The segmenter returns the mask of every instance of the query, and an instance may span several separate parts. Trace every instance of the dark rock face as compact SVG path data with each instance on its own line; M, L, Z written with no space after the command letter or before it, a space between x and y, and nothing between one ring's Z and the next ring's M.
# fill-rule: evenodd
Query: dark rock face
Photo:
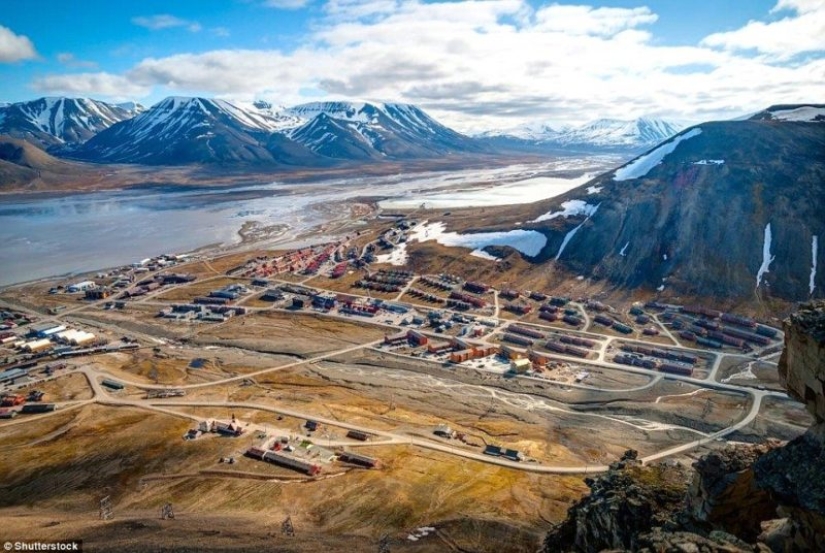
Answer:
M825 302L819 301L802 306L798 312L790 317L784 324L785 346L779 364L779 375L790 396L806 404L807 409L815 418L818 424L825 421Z
M566 521L546 536L542 552L547 553L570 551L596 552L607 549L638 550L640 534L667 522L679 508L687 486L688 476L687 470L677 465L659 465L643 469L635 451L627 451L619 462L613 464L609 472L602 476L585 480L591 490L589 497L570 508Z
M754 464L753 469L757 486L769 494L779 506L778 513L787 519L783 524L781 540L774 531L773 541L781 544L778 551L825 551L825 426L821 423L802 436L790 442L784 447L776 449L759 458Z
M621 287L654 290L664 285L665 293L722 298L752 298L755 293L793 301L808 300L811 296L810 278L814 264L812 250L817 236L818 259L825 259L825 217L825 124L775 121L734 121L705 123L678 136L685 136L698 128L702 132L680 141L673 151L636 178L614 180L618 171L610 172L562 196L536 204L531 215L561 210L562 201L579 200L598 207L596 214L552 218L520 227L541 231L549 240L536 261L557 264L575 274L605 279ZM763 248L767 225L771 225L770 269L756 280L765 259ZM825 288L825 270L816 271L813 294L818 297ZM579 227L558 255L566 236Z
M732 447L710 453L692 465L696 470L687 495L687 512L698 521L710 524L714 528L723 528L728 532L752 542L762 531L760 521L775 518L777 505L768 492L757 487L751 466L760 457L778 446L778 441L766 444Z

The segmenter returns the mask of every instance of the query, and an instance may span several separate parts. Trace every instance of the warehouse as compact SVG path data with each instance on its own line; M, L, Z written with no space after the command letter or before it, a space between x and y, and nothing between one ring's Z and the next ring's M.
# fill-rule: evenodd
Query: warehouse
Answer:
M524 373L532 367L532 363L529 358L511 359L510 368L512 372L519 373Z
M273 451L266 451L259 448L251 447L246 451L245 455L249 457L265 461L286 468L288 468L302 472L311 476L315 476L321 472L320 466L301 460L286 454Z
M43 338L24 343L21 348L25 351L34 353L47 350L52 348L52 343L49 339Z
M65 331L66 327L58 323L50 323L46 322L31 326L29 330L29 336L41 338L46 338L54 334Z
M0 383L11 382L18 378L22 377L27 376L28 371L25 369L16 368L0 372Z
M340 460L349 463L361 466L367 468L379 468L380 463L378 459L347 451L343 451L339 456Z
M93 281L83 281L68 286L66 290L70 293L84 292L87 290L95 288L98 285Z

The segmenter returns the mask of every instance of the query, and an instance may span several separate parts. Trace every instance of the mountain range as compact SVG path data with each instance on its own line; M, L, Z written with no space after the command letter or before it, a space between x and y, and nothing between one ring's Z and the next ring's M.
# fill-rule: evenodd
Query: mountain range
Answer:
M0 134L26 140L57 156L99 163L133 163L150 165L217 164L267 164L302 167L321 167L347 162L423 159L462 155L537 152L546 153L556 150L637 152L676 132L678 127L664 121L649 119L631 121L599 120L584 126L556 131L542 125L529 125L509 133L489 133L471 138L441 124L414 105L394 103L314 102L288 108L261 101L246 103L195 97L169 97L147 109L135 103L113 104L82 98L46 98L0 106Z
M575 127L568 126L557 130L546 123L530 123L505 131L489 131L476 135L478 139L492 145L502 148L530 151L553 151L610 152L634 152L639 153L674 135L685 127L680 124L659 119L644 117L632 120L600 119Z
M45 149L81 144L112 125L130 119L144 110L140 104L130 103L117 105L84 98L45 97L35 100L4 105L0 107L0 133L28 141Z

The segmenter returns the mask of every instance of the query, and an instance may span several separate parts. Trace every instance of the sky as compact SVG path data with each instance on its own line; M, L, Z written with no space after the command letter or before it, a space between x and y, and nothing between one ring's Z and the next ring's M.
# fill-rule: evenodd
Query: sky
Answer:
M446 124L466 133L542 122L557 126L604 118L658 117L687 122L734 118L778 103L825 102L825 0L606 0L583 2L508 0L469 1L379 0L143 0L136 2L41 0L3 0L0 12L0 101L17 102L44 96L89 97L106 101L134 100L148 106L169 95L214 97L247 101L260 98L284 106L319 100L362 100L413 103Z

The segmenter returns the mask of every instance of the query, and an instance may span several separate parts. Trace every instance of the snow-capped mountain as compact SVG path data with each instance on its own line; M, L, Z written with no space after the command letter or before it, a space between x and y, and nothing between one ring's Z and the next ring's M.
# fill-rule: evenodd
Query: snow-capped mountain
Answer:
M100 133L72 155L94 161L159 164L177 164L193 162L272 162L282 164L328 165L335 160L405 159L431 157L461 152L484 151L474 140L441 125L414 106L399 104L381 104L332 102L306 104L287 109L260 101L244 103L202 98L170 97L131 119Z
M96 134L114 124L132 117L141 106L135 104L131 109L86 98L46 97L26 102L19 102L0 107L0 133L28 140L44 148L57 148L67 146L74 146L84 142Z
M348 157L348 153L355 152L362 158L389 158L396 159L426 157L461 152L483 152L483 147L475 141L440 124L418 108L409 104L385 103L314 102L289 108L290 112L307 120L306 124L290 133L291 137L324 156L337 158Z
M602 119L591 122L579 127L573 128L559 134L555 140L563 144L583 144L604 147L647 147L655 145L671 137L681 130L680 126L660 119L644 118L629 121L612 119Z
M129 101L116 104L116 106L124 110L125 110L133 116L137 115L147 110L147 108L141 104L133 101Z
M76 152L77 157L97 161L158 164L179 164L195 162L250 162L273 161L273 156L266 147L271 134L285 127L285 120L267 112L269 106L248 110L224 100L190 97L168 97L137 116L110 127L91 139ZM289 124L294 121L287 116Z
M677 133L684 126L659 119L643 117L635 120L600 119L575 127L564 127L557 129L546 123L530 123L502 132L491 131L477 136L481 139L505 147L509 146L518 149L544 150L619 151L637 152L645 150Z
M290 131L287 136L294 141L303 145L320 156L336 159L369 159L377 157L378 153L372 146L371 142L353 124L333 118L321 111L304 124Z

